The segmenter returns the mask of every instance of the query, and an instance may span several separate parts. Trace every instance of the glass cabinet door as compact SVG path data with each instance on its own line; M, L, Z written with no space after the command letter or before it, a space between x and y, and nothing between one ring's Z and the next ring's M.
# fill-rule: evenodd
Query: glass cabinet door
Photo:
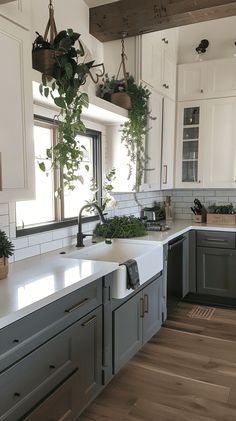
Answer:
M198 182L198 163L199 141L199 133L200 111L200 107L191 107L189 108L184 108L183 116L183 120L182 147L182 182Z

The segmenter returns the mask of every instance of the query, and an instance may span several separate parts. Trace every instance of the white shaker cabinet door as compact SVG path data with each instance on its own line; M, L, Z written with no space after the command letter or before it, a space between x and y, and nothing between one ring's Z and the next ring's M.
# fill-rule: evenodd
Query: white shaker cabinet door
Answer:
M205 158L204 171L204 187L211 188L236 188L236 132L236 98L230 98L230 97L207 101L206 115L207 119L206 132L204 136L204 154Z
M32 102L31 55L30 37L29 32L21 28L7 20L0 17L0 49L2 58L0 72L0 93L1 97L0 106L0 155L1 179L0 202L22 200L33 198L34 190L34 168L33 145L33 106Z
M151 93L149 103L149 108L151 112L153 119L150 119L148 124L149 130L146 135L145 148L147 158L146 163L144 174L144 182L141 190L160 190L161 168L161 149L162 127L162 115L163 97L158 93L150 88Z
M212 60L207 62L207 77L206 75L207 80L208 98L216 98L232 96L236 96L236 61L235 57L233 58L222 59L216 60Z
M207 88L206 83L206 70L207 62L200 62L198 63L182 64L178 66L177 91L177 100L182 101L200 99L206 98L207 94L206 90Z
M174 167L175 145L175 119L176 109L175 102L168 98L164 98L163 113L163 122L162 145L162 159L161 182L161 189L163 190L168 189L172 189L174 186Z

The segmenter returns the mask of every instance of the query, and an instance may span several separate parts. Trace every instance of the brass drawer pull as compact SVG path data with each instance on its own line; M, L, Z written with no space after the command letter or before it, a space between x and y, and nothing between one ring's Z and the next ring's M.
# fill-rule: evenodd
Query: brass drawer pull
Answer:
M70 308L65 310L66 313L70 313L78 309L84 305L89 299L90 298L85 298L85 299L75 305Z
M149 312L149 309L148 296L146 293L144 296L144 312L147 313Z
M91 324L96 321L97 317L95 316L92 317L88 320L86 322L82 323L82 326L85 327Z

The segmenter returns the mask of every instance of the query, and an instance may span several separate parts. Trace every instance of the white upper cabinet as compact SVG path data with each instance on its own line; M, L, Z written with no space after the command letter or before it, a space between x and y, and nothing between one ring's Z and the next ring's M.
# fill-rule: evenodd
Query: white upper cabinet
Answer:
M206 101L206 112L207 124L204 130L204 154L205 158L204 173L204 187L213 188L236 188L236 132L236 98L229 97L229 98L214 99L212 100Z
M205 74L206 62L197 62L199 63L183 64L178 66L177 91L177 98L179 101L183 101L195 99L201 99L206 97L206 83Z
M176 73L177 53L178 29L171 29L166 31L149 33L141 36L141 54L140 58L141 62L141 80L147 83L159 92L175 100L176 92Z
M0 0L0 16L6 17L8 19L20 25L25 28L29 29L30 27L30 0L18 0L10 1L6 2L5 0L2 1Z
M0 202L22 200L33 198L34 194L34 163L33 140L33 115L32 92L31 69L32 65L31 60L31 48L30 35L28 31L0 16L0 50L2 55L5 59L0 71L0 90L1 94L0 111L1 118L0 121L0 161L1 179Z
M177 115L176 151L176 178L175 187L180 188L196 188L203 187L204 149L206 122L206 108L205 101L194 101L190 102L181 102L178 104Z
M161 150L162 128L162 115L163 97L155 91L150 88L151 94L149 102L149 108L151 112L151 116L155 119L149 121L149 130L146 136L145 150L147 157L146 165L144 173L144 182L141 190L160 190L161 170Z
M177 97L178 101L194 100L210 98L217 98L231 96L236 96L236 58L228 58L226 59L213 60L187 64L182 64L178 66L178 92Z
M236 96L236 58L228 58L230 59L214 60L207 62L207 77L206 75L207 83L207 87L208 97L216 98L217 97L221 97Z
M178 106L178 119L176 143L176 183L175 187L180 188L236 188L236 144L235 140L236 134L236 98L229 97L227 98L211 99L202 101L180 102Z
M162 159L161 182L161 189L163 190L168 189L172 189L174 186L174 167L175 145L175 117L176 111L175 102L169 98L165 97L163 101L163 122L162 145Z

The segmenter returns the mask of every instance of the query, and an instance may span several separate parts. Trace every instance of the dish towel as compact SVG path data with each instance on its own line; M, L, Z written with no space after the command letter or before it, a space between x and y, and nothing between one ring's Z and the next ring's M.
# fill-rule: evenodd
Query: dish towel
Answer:
M126 266L127 274L127 289L136 289L140 284L139 274L138 267L136 260L132 259L130 259L121 264Z

